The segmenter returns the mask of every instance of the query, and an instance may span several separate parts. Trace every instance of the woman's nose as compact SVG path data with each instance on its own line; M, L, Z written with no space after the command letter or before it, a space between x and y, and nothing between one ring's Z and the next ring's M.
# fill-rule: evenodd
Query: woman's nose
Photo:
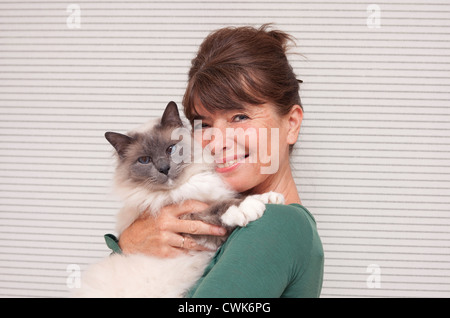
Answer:
M229 128L225 125L220 126L216 126L211 129L206 137L206 145L211 149L211 154L215 156L219 156L226 152L234 147L234 141L232 135L234 134L230 134Z

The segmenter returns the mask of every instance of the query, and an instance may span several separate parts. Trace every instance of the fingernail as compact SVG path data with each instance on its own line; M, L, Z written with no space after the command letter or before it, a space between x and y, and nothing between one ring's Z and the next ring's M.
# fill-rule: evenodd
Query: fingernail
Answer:
M225 235L227 232L227 230L223 228L218 228L217 230L217 234L221 236Z

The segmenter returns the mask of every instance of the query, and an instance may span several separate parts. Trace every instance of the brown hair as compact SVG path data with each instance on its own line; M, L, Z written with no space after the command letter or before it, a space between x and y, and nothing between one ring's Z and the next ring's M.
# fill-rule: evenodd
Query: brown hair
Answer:
M195 105L200 102L208 111L215 111L229 109L242 109L248 105L259 105L272 102L281 116L287 114L294 104L301 105L299 93L299 83L286 57L286 53L289 42L294 42L293 38L286 33L276 30L268 30L269 25L264 25L257 29L250 27L231 27L220 29L208 35L201 45L196 57L192 61L187 88L183 100L186 117L192 122L196 114Z

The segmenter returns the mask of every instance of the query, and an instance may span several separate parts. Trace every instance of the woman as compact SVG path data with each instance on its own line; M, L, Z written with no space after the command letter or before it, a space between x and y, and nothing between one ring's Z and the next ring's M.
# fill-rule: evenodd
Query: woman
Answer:
M244 194L257 194L273 191L283 194L286 200L285 205L268 205L263 216L246 227L236 229L218 251L202 277L190 292L191 297L318 297L322 286L323 264L323 250L313 217L301 204L290 166L289 157L300 130L303 114L299 94L299 84L286 57L287 46L291 38L284 32L271 30L265 25L258 29L249 27L225 28L212 33L205 39L192 63L188 84L183 103L186 116L193 125L194 133L211 152L216 160L216 170L231 187ZM201 202L190 201L180 205L166 206L158 218L140 218L121 234L119 245L124 253L144 253L165 257L172 257L187 250L202 250L191 238L183 237L182 233L217 235L224 235L223 229L197 221L179 220L179 215L203 210L207 206ZM213 128L218 133L207 136Z

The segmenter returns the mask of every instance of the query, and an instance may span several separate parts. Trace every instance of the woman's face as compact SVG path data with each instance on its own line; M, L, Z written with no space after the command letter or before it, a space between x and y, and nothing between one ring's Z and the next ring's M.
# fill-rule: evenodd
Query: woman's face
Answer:
M282 117L277 114L273 106L269 104L255 106L249 106L242 110L217 111L212 113L200 105L196 107L197 115L194 121L194 138L201 143L203 148L214 157L215 169L232 188L239 192L261 193L271 190L270 185L289 168L289 134L290 128L288 116Z

